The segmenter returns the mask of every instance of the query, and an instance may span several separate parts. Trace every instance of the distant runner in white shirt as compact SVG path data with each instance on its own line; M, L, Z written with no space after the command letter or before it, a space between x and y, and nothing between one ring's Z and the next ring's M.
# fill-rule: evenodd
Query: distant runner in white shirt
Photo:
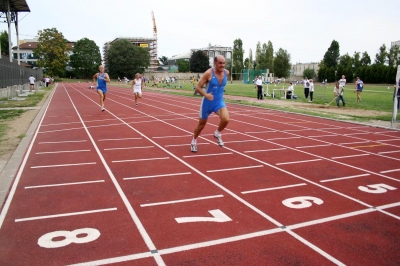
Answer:
M30 88L30 90L31 92L34 88L35 83L35 79L32 74L29 78Z
M135 96L135 105L138 106L138 99L141 98L142 98L142 81L141 77L139 73L137 73L136 75L135 73L135 78L132 83L131 89L133 89L133 92Z
M261 99L263 99L262 90L262 83L261 76L258 76L257 80L256 80L255 84L257 87L257 99L263 100Z
M346 80L345 75L342 75L342 78L337 82L339 82L339 86L343 88L342 89L344 88L346 84Z

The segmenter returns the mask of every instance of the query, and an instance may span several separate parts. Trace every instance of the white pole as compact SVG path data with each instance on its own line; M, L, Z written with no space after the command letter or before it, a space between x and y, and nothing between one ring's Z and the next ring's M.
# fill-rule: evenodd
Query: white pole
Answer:
M10 8L10 4L8 0L7 2L7 9L8 7L7 16L8 32L9 49L9 54L10 62L14 61L13 60L12 50L11 35L12 37L11 32L11 26L10 28L11 23Z

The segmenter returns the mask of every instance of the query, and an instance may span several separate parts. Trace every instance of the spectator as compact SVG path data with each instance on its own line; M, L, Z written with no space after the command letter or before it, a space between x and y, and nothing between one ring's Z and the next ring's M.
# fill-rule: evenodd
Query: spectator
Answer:
M309 83L310 98L309 102L312 102L313 101L314 85L312 78L311 80L310 78Z
M31 92L34 88L35 83L35 79L32 74L29 78L30 88L30 90Z
M363 89L363 87L364 85L362 80L358 77L356 79L355 88L354 92L357 92L357 97L356 102L361 102L361 98L360 96Z
M291 82L288 84L290 84L287 90L286 95L286 99L292 99L292 97L294 93L294 88Z
M45 79L44 77L46 86L47 88L49 85L50 80L49 77L46 76Z
M344 93L343 85L342 87L338 81L335 86L334 92L336 99L337 107L340 107L340 100L342 101L343 107L345 106Z
M309 91L310 84L308 79L307 78L306 76L304 80L303 79L304 91L305 99L308 99Z
M257 87L257 99L261 100L263 99L262 90L262 83L261 76L258 76L256 82L255 80L255 84Z

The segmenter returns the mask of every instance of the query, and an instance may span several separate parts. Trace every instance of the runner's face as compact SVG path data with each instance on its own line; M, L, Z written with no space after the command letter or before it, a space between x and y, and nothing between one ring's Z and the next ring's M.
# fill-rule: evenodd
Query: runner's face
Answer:
M218 71L222 72L225 68L225 59L219 58L218 58L216 63L216 67L217 71Z
M100 72L104 72L104 66L100 66L99 69Z

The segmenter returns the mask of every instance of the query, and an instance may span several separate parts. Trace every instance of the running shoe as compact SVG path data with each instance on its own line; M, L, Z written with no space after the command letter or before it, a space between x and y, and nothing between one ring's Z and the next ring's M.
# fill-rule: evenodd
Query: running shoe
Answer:
M138 103L134 104L137 106L138 106Z
M197 152L197 148L196 144L191 144L191 152Z
M102 107L101 105L101 110L102 112L105 111L104 104Z
M222 147L224 146L224 141L223 143L222 136L220 135L216 135L214 132L214 138L216 139L219 146Z

